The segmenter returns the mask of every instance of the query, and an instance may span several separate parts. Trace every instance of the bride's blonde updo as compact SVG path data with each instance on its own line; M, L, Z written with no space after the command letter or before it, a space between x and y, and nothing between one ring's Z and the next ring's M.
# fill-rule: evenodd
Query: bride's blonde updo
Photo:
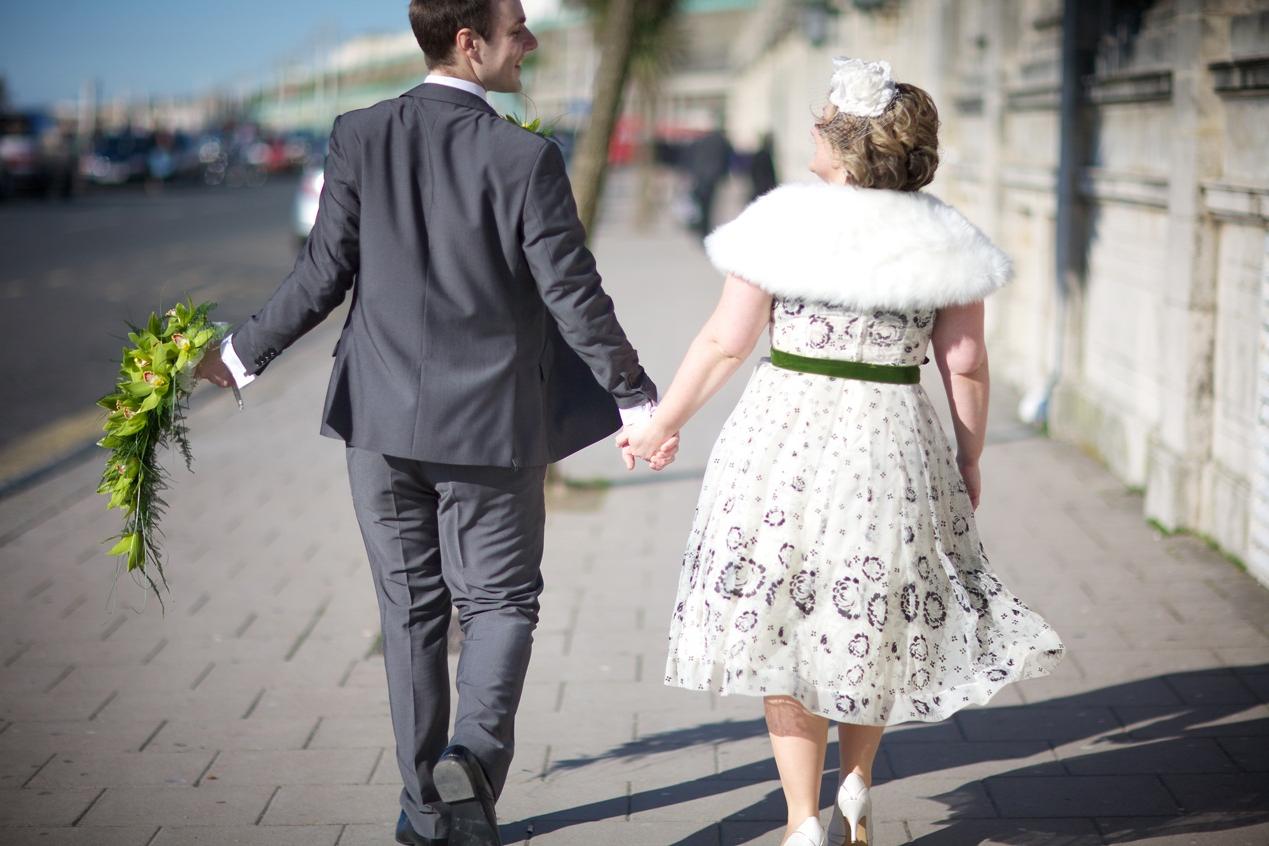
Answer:
M899 82L895 87L895 96L883 113L875 118L843 113L830 103L819 115L815 124L817 130L829 144L837 163L848 175L851 184L859 187L908 191L918 190L933 181L938 164L938 111L931 97L922 88Z

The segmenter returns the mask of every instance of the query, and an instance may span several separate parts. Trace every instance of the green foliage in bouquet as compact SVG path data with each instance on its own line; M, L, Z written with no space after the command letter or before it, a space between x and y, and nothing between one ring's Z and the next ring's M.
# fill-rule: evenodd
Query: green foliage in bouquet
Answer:
M554 127L545 126L540 117L530 121L525 118L520 117L514 113L508 113L502 116L507 121L545 138L551 138L554 134Z
M220 342L226 328L209 320L212 302L194 306L192 302L177 305L163 315L152 314L144 327L131 326L128 337L133 346L124 349L116 389L96 403L108 412L104 425L106 435L97 444L111 451L97 492L110 497L108 508L124 510L123 528L108 554L126 556L127 570L142 576L156 595L160 595L159 584L167 586L160 552L158 522L166 505L160 495L166 489L168 475L159 462L159 452L168 445L178 446L188 469L192 469L192 454L184 419L193 385L192 373L208 346Z

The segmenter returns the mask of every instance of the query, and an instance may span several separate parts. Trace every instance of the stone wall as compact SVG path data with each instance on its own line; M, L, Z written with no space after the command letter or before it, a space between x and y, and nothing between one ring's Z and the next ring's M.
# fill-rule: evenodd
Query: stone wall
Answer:
M1266 315L1265 264L1269 206L1269 0L1081 0L1069 11L1062 0L891 0L866 12L843 0L826 44L811 46L797 24L795 3L768 0L736 48L745 52L729 103L731 133L742 139L773 127L784 179L808 179L810 109L823 104L832 55L889 59L898 78L929 89L942 113L942 165L932 190L960 207L1013 256L1017 281L988 304L993 373L1025 391L1021 414L1047 423L1055 436L1087 446L1131 486L1145 491L1145 516L1170 529L1190 529L1209 537L1269 581L1269 374L1258 382L1258 371L1269 367L1269 319ZM1067 239L1059 237L1059 185L1071 184ZM1064 78L1075 98L1064 122L1061 107Z

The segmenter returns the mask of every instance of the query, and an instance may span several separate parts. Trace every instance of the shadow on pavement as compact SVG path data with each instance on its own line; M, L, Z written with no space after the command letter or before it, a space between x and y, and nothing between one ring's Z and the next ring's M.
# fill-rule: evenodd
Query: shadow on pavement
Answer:
M1233 719L1243 711L1262 706L1269 683L1269 664L1167 674L1031 704L964 711L954 718L958 732L948 732L948 723L915 726L882 742L883 755L899 747L921 751L887 758L901 778L933 774L947 769L1034 756L1034 749L1089 741L1079 754L1022 765L930 797L948 808L937 832L913 835L913 846L962 846L984 842L1019 844L1126 843L1157 836L1210 834L1269 822L1269 743L1269 718ZM659 733L625 743L599 755L563 760L553 765L544 778L603 762L634 762L654 754L762 737L767 733L763 719L718 722ZM772 762L762 759L709 776L632 794L629 806L645 812L726 793L743 784L773 780ZM612 799L541 814L507 826L507 830L555 831L579 824L573 820L615 818ZM675 842L673 846L715 842L718 823L766 821L773 835L783 825L770 821L771 802L782 802L778 785L758 801ZM1231 704L1161 704L1160 685L1202 703L1205 691L1226 691L1210 698ZM1231 672L1242 681L1243 696L1228 695ZM959 747L953 761L938 749L949 740ZM833 800L827 777L821 799L825 807ZM1100 836L1087 821L1092 817L1100 820ZM828 759L837 758L833 743Z

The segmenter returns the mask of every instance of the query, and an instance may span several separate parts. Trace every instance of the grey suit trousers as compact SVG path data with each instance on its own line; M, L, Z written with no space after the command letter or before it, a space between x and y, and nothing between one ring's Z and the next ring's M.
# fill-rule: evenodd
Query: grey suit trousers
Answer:
M389 456L349 446L347 456L352 497L371 566L380 611L390 704L403 790L402 806L418 834L433 838L446 837L448 824L430 773L449 742L467 746L481 763L497 797L505 783L514 749L514 717L520 699L538 617L545 514L544 489L545 467L509 468L449 465ZM456 678L458 699L452 738L447 733L450 712L447 634L451 605L457 610L464 637Z

